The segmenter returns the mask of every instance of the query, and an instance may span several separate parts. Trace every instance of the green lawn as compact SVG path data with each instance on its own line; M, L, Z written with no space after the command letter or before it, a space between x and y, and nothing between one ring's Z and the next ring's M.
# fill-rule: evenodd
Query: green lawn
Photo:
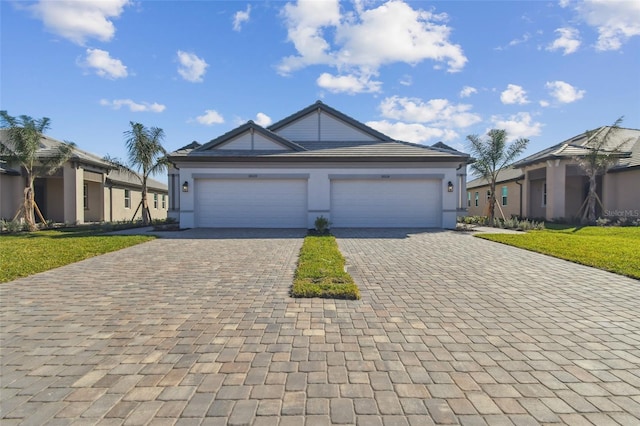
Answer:
M297 268L291 293L292 297L313 297L343 299L360 299L360 291L351 276L344 270L345 262L344 258L340 252L335 237L329 235L310 235L305 238L301 249Z
M544 231L532 231L522 234L479 234L478 237L538 252L634 278L640 279L640 227L570 227L552 226Z
M0 283L9 281L72 263L91 257L124 248L154 239L152 236L142 236L106 235L97 231L73 229L66 229L62 230L48 230L29 233L9 234L0 236Z

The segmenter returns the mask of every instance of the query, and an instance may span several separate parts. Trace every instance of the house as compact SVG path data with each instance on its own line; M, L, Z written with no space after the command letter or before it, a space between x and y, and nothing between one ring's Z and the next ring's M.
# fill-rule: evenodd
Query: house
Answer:
M515 216L533 218L543 218L547 220L576 218L581 216L589 187L588 178L578 164L576 159L588 153L595 139L611 128L607 126L598 129L590 139L586 132L552 146L518 161L500 173L496 190L497 205L496 216L500 218L500 209L506 217ZM598 209L598 216L615 218L625 217L640 218L640 134L640 130L620 128L608 140L605 149L612 150L618 148L618 162L605 173L597 178L597 192L602 204ZM488 211L487 203L489 184L480 177L467 183L467 204L470 215L487 215Z
M173 165L169 171L170 204L169 216L178 219L183 228L201 227L312 228L317 217L329 218L332 227L419 227L454 228L457 215L465 213L464 199L467 164L470 160L469 156L445 146L431 147L395 140L319 101L266 128L251 121L202 145L193 143L170 154L169 158Z
M114 169L112 165L95 155L74 147L71 158L54 174L37 178L34 183L35 201L46 220L63 223L79 224L91 222L102 222L127 221L133 219L142 219L141 211L135 212L141 200L141 185L136 176ZM24 196L25 180L17 166L0 162L0 218L7 220L13 219L23 201ZM152 218L166 219L168 207L168 190L167 185L154 180L148 180L148 200ZM43 135L36 157L42 160L56 150L59 145L65 143ZM7 131L0 128L0 143L7 145Z
M496 207L495 211L496 217L503 217L508 218L517 216L522 217L522 192L521 187L524 176L520 169L510 167L502 170L498 175L496 190ZM489 216L489 206L490 184L483 178L477 178L467 183L467 198L466 203L469 216Z

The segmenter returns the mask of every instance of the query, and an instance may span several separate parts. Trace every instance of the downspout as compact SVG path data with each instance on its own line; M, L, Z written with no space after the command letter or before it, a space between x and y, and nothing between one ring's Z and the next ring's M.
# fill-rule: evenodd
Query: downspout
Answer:
M109 197L110 207L109 216L110 222L113 222L113 197L112 192L113 184L111 183L109 183Z
M523 193L523 184L517 180L515 182L519 187L519 218L522 219L522 211L523 201L522 197Z

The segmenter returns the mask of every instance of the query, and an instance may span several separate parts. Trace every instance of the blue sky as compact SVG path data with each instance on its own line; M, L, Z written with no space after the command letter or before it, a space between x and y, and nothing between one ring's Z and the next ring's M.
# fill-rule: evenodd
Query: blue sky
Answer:
M74 142L81 148L99 155L126 158L123 133L132 121L165 129L165 148L172 151L195 140L204 143L251 119L265 126L319 100L395 138L428 145L441 141L461 150L467 150L466 135L486 133L489 128L505 128L512 137L529 137L529 154L592 128L612 123L618 117L625 116L624 127L640 128L640 1L589 1L343 1L254 2L234 1L11 1L0 1L1 23L0 107L13 115L48 116L53 121L49 136Z

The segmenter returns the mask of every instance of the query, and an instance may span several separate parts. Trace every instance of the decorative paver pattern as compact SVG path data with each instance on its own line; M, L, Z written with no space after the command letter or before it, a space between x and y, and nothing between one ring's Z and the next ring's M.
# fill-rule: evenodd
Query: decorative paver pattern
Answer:
M303 234L298 231L228 231L192 230L2 285L0 285L1 357L0 418L2 424L299 425L355 424L359 425L640 424L640 283L634 280L454 232L409 232L401 230L335 230L339 245L362 292L362 301L292 299L288 295Z

